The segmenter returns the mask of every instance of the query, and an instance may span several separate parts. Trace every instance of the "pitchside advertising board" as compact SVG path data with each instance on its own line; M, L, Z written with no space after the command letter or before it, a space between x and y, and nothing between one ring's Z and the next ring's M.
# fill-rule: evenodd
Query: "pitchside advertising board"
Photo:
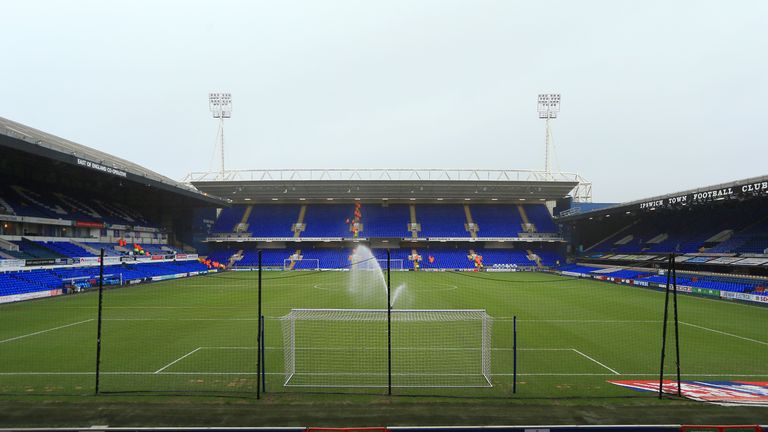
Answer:
M768 304L768 294L753 294L722 291L715 289L694 287L683 285L677 285L677 292L693 294L724 299L764 304ZM596 275L565 271L559 273L564 276L586 278L625 285L655 288L666 288L666 284L631 279L617 278L612 277L608 274Z
M688 399L728 406L749 406L768 407L768 382L736 381L697 381L690 380L679 382L682 395ZM642 392L659 392L659 380L610 380L609 383ZM663 393L677 395L677 381L664 380L662 388Z
M7 303L11 303L21 301L48 297L57 296L62 294L62 289L55 289L53 290L48 290L32 292L33 293L16 294L5 296L0 296L0 304Z
M768 181L761 181L763 182L737 184L733 186L703 191L687 194L642 202L636 205L639 210L647 210L659 208L680 206L684 205L697 204L719 200L739 197L750 196L768 195Z

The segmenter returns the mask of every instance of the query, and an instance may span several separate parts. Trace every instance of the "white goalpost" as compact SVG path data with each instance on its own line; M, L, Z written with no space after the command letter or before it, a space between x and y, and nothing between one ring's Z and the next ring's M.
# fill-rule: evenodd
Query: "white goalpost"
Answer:
M405 270L403 259L390 259L389 265L391 270L396 271ZM377 259L378 263L382 270L386 271L387 267L387 259Z
M284 369L284 387L387 387L391 372L392 387L407 388L492 387L491 366L491 351L492 317L483 310L391 309L391 333L388 334L388 309L293 309L282 318ZM388 365L391 352L391 370Z
M320 268L319 259L305 258L290 260L292 259L284 259L283 266L283 270L319 270Z

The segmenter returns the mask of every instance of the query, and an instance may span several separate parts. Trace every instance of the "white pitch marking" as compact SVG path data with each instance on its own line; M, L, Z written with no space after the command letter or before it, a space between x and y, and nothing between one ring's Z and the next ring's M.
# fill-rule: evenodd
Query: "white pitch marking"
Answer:
M570 319L554 320L540 319L542 320L534 319L517 319L518 322L532 322L555 323L661 323L661 320L584 320ZM494 321L509 321L513 320L513 317L493 317Z
M432 348L426 347L422 348L414 347L406 348L393 348L394 351L423 351L427 350L438 351L478 351L482 348L456 348L436 347ZM347 350L371 350L371 347L308 347L306 348L295 348L298 350L342 351ZM243 350L254 350L258 347L250 347L232 346L228 347L220 346L205 346L198 349L220 349ZM518 348L517 351L573 351L573 348ZM493 351L513 351L513 348L492 348ZM266 350L283 350L285 347L265 347ZM378 349L385 350L385 346Z
M77 322L56 327L27 334L6 339L0 341L0 344L8 342L45 333L73 326L89 322L94 321L94 319L89 319L83 321Z
M160 373L161 372L176 363L193 354L201 349L203 347L199 347L180 357L166 365L154 372L156 374Z
M438 347L434 348L392 348L395 350L479 350L482 348L451 348ZM371 348L359 347L310 347L306 348L300 348L306 350L342 350L357 349L368 350ZM199 349L231 349L235 350L240 349L258 349L254 346L204 346ZM573 348L518 348L518 351L573 351ZM285 348L281 346L268 346L264 349L273 350L282 350ZM492 350L505 351L513 351L513 348L492 348Z
M175 318L171 319L167 318L110 318L106 319L103 319L103 321L258 321L258 318Z
M615 374L616 375L621 375L620 373L613 369L598 361L593 358L574 348L572 350L578 354L592 361Z
M680 321L680 325L681 324L708 331L716 333L723 335L732 337L752 342L759 344L768 346L768 342L766 342L737 335L717 330L697 325Z

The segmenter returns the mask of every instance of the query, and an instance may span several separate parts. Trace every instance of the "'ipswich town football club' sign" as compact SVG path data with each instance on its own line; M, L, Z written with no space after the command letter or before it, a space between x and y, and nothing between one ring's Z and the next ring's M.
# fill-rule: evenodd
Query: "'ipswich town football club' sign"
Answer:
M637 205L640 210L647 210L660 208L703 203L718 200L748 196L756 196L768 194L768 181L761 181L741 184L735 184L732 186L708 190L703 190L693 193L676 196L661 198L642 202Z
M755 406L768 407L768 382L730 381L681 381L681 388L682 396L692 400L707 402L727 406ZM651 380L621 380L619 381L607 381L613 384L643 392L659 392L659 382ZM663 392L669 394L677 394L677 381L665 380L663 384Z

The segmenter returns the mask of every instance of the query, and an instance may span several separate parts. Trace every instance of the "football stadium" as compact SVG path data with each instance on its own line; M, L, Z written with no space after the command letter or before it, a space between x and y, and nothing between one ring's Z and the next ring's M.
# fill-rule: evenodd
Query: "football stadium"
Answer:
M281 421L267 414L267 425L350 425L347 411L321 414L331 406L369 406L371 417L353 417L354 426L387 426L447 417L430 406L445 400L491 410L490 419L541 406L568 412L570 403L599 410L619 409L639 423L646 410L682 411L695 422L716 417L722 405L746 420L764 415L768 344L762 324L768 316L768 212L768 177L754 178L612 205L591 203L591 184L577 174L505 170L269 170L191 173L182 184L125 160L2 118L3 169L0 256L0 393L10 401L29 403L49 398L61 402L154 404L180 398L189 404L234 398L263 413L271 406L310 403ZM392 419L389 403L425 411Z
M0 75L0 432L159 431L252 432L748 432L768 430L768 175L766 171L768 60L763 57L768 3L750 0L732 2L419 0L357 1L340 0L103 2L38 0L3 4L4 66Z

